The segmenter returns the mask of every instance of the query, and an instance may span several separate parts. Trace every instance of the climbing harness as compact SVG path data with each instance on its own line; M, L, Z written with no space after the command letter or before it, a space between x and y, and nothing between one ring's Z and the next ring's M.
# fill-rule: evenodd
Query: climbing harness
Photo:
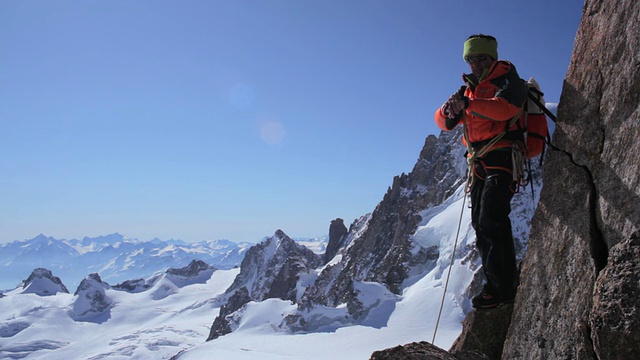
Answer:
M506 125L503 131L491 139L478 149L474 150L468 134L466 119L463 119L463 134L467 150L467 162L468 168L473 170L468 171L467 178L467 185L466 190L468 193L472 186L475 177L473 171L475 163L489 153L497 143L501 141L509 131L518 121L522 114L524 109L521 109ZM520 186L526 186L528 182L528 177L524 175L529 171L525 171L525 153L526 145L519 141L511 141L512 155L512 160L513 166L511 172L517 188L513 190L517 193Z

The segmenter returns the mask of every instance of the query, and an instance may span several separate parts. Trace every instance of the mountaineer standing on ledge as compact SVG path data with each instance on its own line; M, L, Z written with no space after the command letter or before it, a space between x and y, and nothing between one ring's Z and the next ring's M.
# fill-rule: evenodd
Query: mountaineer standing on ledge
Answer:
M510 218L511 200L518 187L518 170L512 165L517 162L523 140L523 131L515 124L522 115L528 89L525 81L520 78L513 64L503 60L498 60L497 41L493 36L479 34L470 36L464 43L463 59L469 64L471 73L463 75L465 86L451 96L435 113L435 123L443 130L450 131L460 124L464 127L463 143L467 148L467 158L469 165L469 182L467 187L470 193L472 216L472 225L476 233L476 245L480 251L486 282L481 292L472 299L473 306L478 309L491 308L514 300L518 283L515 252Z

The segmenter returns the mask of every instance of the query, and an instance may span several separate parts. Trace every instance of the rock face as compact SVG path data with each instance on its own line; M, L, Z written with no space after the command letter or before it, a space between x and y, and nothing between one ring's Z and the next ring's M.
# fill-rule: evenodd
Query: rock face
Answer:
M593 309L590 315L591 335L596 353L598 359L627 359L638 357L640 349L640 294L640 238L637 233L629 239L613 247L610 252L608 264L600 274L596 282Z
M640 225L640 131L640 2L633 0L587 1L577 35L572 58L558 109L558 122L554 135L554 144L559 148L548 152L543 175L544 184L538 209L533 220L528 251L522 266L521 281L503 357L509 359L551 358L574 359L622 359L639 358L640 315L638 269L638 240Z
M42 268L36 268L27 279L22 282L21 287L23 288L22 293L34 293L40 296L47 296L54 295L59 292L64 293L69 293L69 292L58 276L54 276L50 270Z
M463 329L461 334L451 347L450 352L455 355L472 352L479 354L484 354L489 359L500 359L503 351L503 346L509 326L513 309L513 304L507 304L493 309L486 309L479 311L475 310L468 314L463 323Z

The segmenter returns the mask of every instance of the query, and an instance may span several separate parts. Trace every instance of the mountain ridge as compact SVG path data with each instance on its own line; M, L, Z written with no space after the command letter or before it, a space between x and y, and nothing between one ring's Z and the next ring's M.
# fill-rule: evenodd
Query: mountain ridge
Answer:
M253 243L237 243L227 240L211 240L192 243L187 243L177 240L164 241L157 238L149 241L141 241L134 239L127 239L118 232L93 238L87 237L80 239L57 239L41 234L29 240L18 240L0 245L0 289L10 289L14 287L35 268L46 268L54 272L73 289L90 273L99 273L103 280L113 283L134 279L147 277L172 267L181 267L193 260L201 260L222 269L229 269L239 265L247 249L254 245Z

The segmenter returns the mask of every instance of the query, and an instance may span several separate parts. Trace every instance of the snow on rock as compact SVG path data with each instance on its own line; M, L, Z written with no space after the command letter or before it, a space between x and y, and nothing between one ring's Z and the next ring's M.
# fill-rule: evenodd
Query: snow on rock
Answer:
M113 286L114 290L124 291L130 293L138 293L150 290L154 299L162 299L175 293L181 288L189 285L206 283L217 269L201 260L192 260L190 264L182 268L169 268L163 273L158 273L147 279L141 279L128 280Z
M165 298L178 292L179 289L186 286L196 284L204 284L209 280L216 269L202 261L198 260L194 260L188 265L180 269L172 268L168 269L164 274L154 276L146 281L138 280L138 284L129 284L129 286L133 286L134 290L128 292L139 292L150 288L153 299L158 300ZM119 285L121 289L123 285Z
M105 321L110 317L109 310L112 305L112 301L106 294L105 290L111 289L109 285L101 280L100 276L96 273L89 275L83 280L74 294L76 297L69 315L76 321L86 321L101 322Z
M64 293L69 293L69 292L60 279L56 276L54 276L50 270L42 268L36 268L27 279L23 281L21 285L22 289L21 293L25 294L32 293L41 296L47 296L54 295L59 292Z
M216 269L203 261L199 260L193 260L190 264L185 267L178 269L171 268L166 271L166 278L179 288L189 285L198 283L202 284L209 280Z

